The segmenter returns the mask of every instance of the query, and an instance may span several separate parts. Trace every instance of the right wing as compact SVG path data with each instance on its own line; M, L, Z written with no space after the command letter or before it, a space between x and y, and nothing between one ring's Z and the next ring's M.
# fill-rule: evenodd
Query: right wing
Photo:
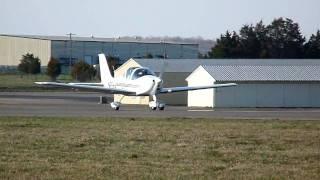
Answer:
M65 87L69 88L82 89L91 91L96 92L100 92L110 94L118 94L131 95L135 95L136 93L137 92L133 92L119 89L113 88L107 88L102 86L98 83L66 83L48 82L35 82L35 84L42 85L60 87Z
M160 93L166 93L179 92L184 91L199 90L203 89L218 88L234 86L238 85L234 83L228 83L226 84L218 84L206 86L193 86L187 87L189 86L181 87L176 87L164 88L160 89Z

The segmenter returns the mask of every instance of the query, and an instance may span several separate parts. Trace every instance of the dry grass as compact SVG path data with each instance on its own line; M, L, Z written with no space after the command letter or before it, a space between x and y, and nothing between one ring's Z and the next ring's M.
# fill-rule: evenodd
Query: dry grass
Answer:
M194 119L143 119L65 118L0 118L0 179L214 179L320 179L320 121L272 121L250 120L216 120Z

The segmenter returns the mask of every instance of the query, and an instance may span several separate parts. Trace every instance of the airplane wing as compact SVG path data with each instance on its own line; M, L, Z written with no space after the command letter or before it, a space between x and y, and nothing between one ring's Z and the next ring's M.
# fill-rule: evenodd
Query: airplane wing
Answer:
M35 82L35 84L42 85L60 87L65 87L69 88L82 89L95 92L98 92L110 94L118 94L131 95L135 95L136 93L137 92L133 92L119 89L113 88L107 88L102 86L97 83L92 83L94 84L88 83L66 83L48 82Z
M103 87L103 84L101 83L69 83L67 84L74 85L83 85L94 86L98 86Z
M226 84L220 84L205 86L195 86L187 87L189 86L182 87L178 87L162 88L160 91L160 93L168 93L177 92L186 91L199 90L203 89L218 88L234 86L238 85L234 83L228 83Z

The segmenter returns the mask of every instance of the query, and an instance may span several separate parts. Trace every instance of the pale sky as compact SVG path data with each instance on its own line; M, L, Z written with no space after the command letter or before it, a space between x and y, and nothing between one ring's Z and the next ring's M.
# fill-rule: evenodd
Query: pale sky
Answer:
M97 37L140 36L175 36L190 37L201 36L205 38L214 39L218 37L227 30L234 30L238 31L244 24L254 24L260 20L269 23L275 18L282 17L288 17L299 23L302 31L303 35L308 36L320 29L320 0L0 0L0 34L55 35L64 35L70 32L77 34L79 36L88 36L93 35Z

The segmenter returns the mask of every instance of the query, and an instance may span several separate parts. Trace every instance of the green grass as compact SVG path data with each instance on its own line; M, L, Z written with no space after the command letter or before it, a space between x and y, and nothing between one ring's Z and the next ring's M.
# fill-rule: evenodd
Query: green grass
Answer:
M47 75L43 74L37 75L27 75L9 74L0 74L0 92L3 91L49 91L47 90L54 91L59 91L64 90L66 89L58 88L54 88L52 87L48 88L34 84L34 82L39 81L50 81L50 79ZM69 82L73 81L70 75L60 75L57 80L63 82Z
M170 118L166 119L114 118L37 118L15 117L0 117L0 179L319 179L320 167L320 121L283 121L239 120L181 119Z

